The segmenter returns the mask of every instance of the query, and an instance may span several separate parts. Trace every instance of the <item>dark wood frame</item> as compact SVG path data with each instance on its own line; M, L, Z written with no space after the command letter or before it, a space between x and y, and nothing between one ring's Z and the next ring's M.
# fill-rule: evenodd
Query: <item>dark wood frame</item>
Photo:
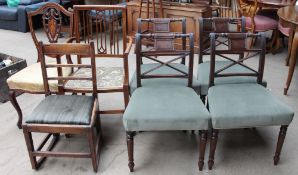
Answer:
M112 11L113 14L118 11L122 11L122 17L121 21L122 27L122 35L123 43L122 41L123 53L110 53L112 54L104 53L96 53L95 56L96 58L101 59L106 58L111 59L115 58L116 59L123 59L124 75L124 80L123 87L119 88L115 88L99 89L96 91L99 93L110 93L123 92L124 96L124 100L125 108L129 101L130 90L129 89L129 74L128 59L128 55L132 46L133 41L131 37L127 37L127 30L126 21L127 17L126 6L122 5L95 5L97 6L89 5L75 5L74 8L75 26L76 40L78 44L82 38L86 38L86 33L83 31L88 29L88 27L83 27L81 31L82 24L85 24L89 22L84 21L84 15L81 14L92 10L99 11L103 11L107 10ZM110 110L100 111L101 114L110 114L123 113L124 109L116 109L114 110ZM82 58L78 59L78 63L81 64ZM110 24L116 23L113 18ZM84 42L89 42L89 39Z
M209 36L211 36L211 53L210 72L209 87L214 86L214 79L218 77L242 76L252 76L257 77L257 83L262 85L263 74L264 72L266 48L266 41L265 34L263 33L256 34L246 33L233 34L227 33L217 34L213 33ZM243 64L242 62L252 57L247 57L240 59L236 61L234 59L233 63L219 70L215 71L215 55L222 56L222 54L238 54L244 52L253 52L259 54L259 62L258 71L254 70L250 67ZM243 37L244 41L235 40L230 42L236 44L236 47L231 46L231 48L227 50L217 50L215 41L217 36L225 37L229 37L232 35L238 35L239 37ZM210 144L210 148L208 164L209 170L213 169L214 162L214 158L218 137L219 129L212 129L211 139ZM277 164L280 158L280 155L286 134L287 128L288 126L284 125L281 126L278 138L275 155L274 156L274 165L278 165ZM259 48L249 49L245 47L241 47L241 42L246 42L248 37L254 37L254 38L258 37L261 43ZM253 73L221 73L222 71L227 69L236 64L237 64L253 71ZM228 57L222 57L231 61Z
M61 25L61 24L62 23L51 26L47 26L47 28L44 27L46 35L48 36L49 43L56 43L58 40L57 34L58 36L61 32L65 31L69 33L69 39L65 42L69 43L73 42L75 38L71 37L73 36L73 13L70 12L66 10L60 5L56 3L52 3L50 2L42 6L38 9L36 11L28 12L28 20L30 32L35 45L38 53L39 52L40 52L39 44L38 43L39 41L36 36L34 27L33 22L33 18L40 15L44 15L48 10L53 9L57 11L62 15L65 17L69 18L69 28L65 28L67 27ZM18 120L17 125L20 130L22 127L22 122L23 116L22 111L17 101L16 97L16 93L20 93L39 94L43 94L46 92L42 91L39 92L35 91L29 91L21 89L9 89L9 97L10 101L16 110L18 115ZM49 31L55 31L54 36L55 34L55 38L51 38L49 33L51 32ZM62 16L58 16L60 17L56 20L62 20ZM38 57L36 62L40 62L40 57ZM44 22L43 25L45 26Z
M187 87L192 87L193 68L194 46L194 39L192 33L188 34L163 33L146 34L136 33L136 67L137 83L137 87L142 87L141 79L156 78L184 78L188 79ZM128 154L128 165L130 172L134 172L134 138L136 131L127 131L126 133ZM199 132L200 145L199 148L199 160L198 162L199 170L203 170L204 160L204 155L206 146L207 138L207 131L203 130ZM183 72L168 64L176 60L183 59L188 56L189 58L188 72ZM183 74L178 75L172 74L174 75L162 75L158 74L152 75L146 75L151 72L163 66L167 66ZM146 40L147 38L154 39L155 43L159 40L163 42L163 46L159 48L159 45L155 45L155 49L147 51L142 51L142 39ZM144 73L141 73L141 61L143 57L144 57L157 62L161 64L161 65L155 67ZM189 43L189 47L181 50L175 50L173 46L174 42L169 40L173 40L176 38L188 38ZM177 57L165 62L161 61L161 59L157 60L157 56L177 56Z
M102 136L100 121L98 102L96 88L97 90L96 77L94 47L94 43L86 44L49 44L43 45L41 41L38 48L40 48L39 55L40 56L45 90L46 96L54 94L59 95L64 95L66 91L64 85L66 80L79 80L83 79L92 81L93 87L92 95L94 98L92 113L89 125L54 124L24 123L22 126L30 160L31 161L32 169L38 169L47 157L61 157L84 158L91 158L94 171L96 172L98 168L98 153L99 155ZM60 133L75 134L83 134L87 135L90 148L90 153L64 152L53 152L51 151L59 140ZM80 67L84 65L61 63L61 55L70 55L74 54L79 55L89 56L91 61L90 65L85 65L84 66L92 69L92 73L91 77L84 77L62 76L62 67ZM34 146L31 132L45 133L49 133L35 150ZM48 80L58 80L58 88L59 92L52 92L49 87ZM54 67L57 68L58 73L58 77L48 77L46 68ZM45 55L58 55L55 59L57 64L47 64L45 60ZM45 145L51 136L54 136L48 148L44 151L42 150ZM41 157L38 161L35 157Z

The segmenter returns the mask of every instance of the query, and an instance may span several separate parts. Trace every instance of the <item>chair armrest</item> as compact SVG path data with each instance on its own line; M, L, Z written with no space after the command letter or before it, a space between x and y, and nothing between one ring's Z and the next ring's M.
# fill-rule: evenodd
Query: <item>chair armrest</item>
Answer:
M129 36L127 37L128 39L128 44L126 49L124 53L127 57L128 56L130 51L132 47L133 42L133 38Z
M25 33L28 31L28 26L27 13L26 8L27 6L20 5L17 7L18 19L17 17L18 21L18 30Z

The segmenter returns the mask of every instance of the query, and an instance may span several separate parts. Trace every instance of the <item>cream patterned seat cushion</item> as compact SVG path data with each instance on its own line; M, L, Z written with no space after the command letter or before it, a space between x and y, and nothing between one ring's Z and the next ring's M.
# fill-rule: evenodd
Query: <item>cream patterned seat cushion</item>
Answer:
M97 83L97 87L98 89L115 88L123 87L124 74L124 70L123 67L97 67L96 70ZM88 80L69 80L65 85L66 88L75 88L92 89L92 82ZM91 73L91 69L89 68L82 68L75 71L73 75L76 77L90 77Z
M43 78L42 75L41 67L40 63L36 63L31 65L30 65L13 75L9 78L7 80L8 85L10 89L18 90L22 90L30 92L44 92ZM58 81L52 80L54 81L49 81L49 86L52 92L53 91L58 91L57 82ZM57 69L55 68L47 68L47 73L49 77L57 76ZM70 75L71 71L71 68L63 68L63 75L65 76Z

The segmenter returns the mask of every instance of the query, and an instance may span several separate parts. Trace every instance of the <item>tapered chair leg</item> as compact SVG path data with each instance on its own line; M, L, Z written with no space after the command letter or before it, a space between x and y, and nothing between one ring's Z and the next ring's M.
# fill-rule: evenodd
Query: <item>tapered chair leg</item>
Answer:
M97 140L94 136L94 129L96 128L91 128L88 134L88 139L90 150L92 162L94 172L97 172L98 168L97 153L96 149L97 147L96 142L97 144Z
M209 155L208 166L209 170L212 170L212 168L214 164L214 157L217 143L218 137L218 130L212 130L212 133L210 145L210 151Z
M32 136L31 132L28 132L26 128L23 128L24 137L25 139L28 152L32 168L33 169L35 169L35 171L38 167L37 161L36 157L31 154L34 152L34 147L33 143Z
M286 136L287 128L288 126L286 125L282 125L284 126L281 126L279 134L277 143L276 150L274 158L274 165L277 165L280 159L280 155L284 141Z
M199 163L198 161L199 170L202 171L203 169L204 163L204 159L205 151L207 140L207 131L199 131L199 138L200 142L199 153Z
M22 114L22 112L16 99L16 96L15 91L11 90L9 90L9 99L11 103L16 110L18 114L18 120L17 125L20 130L22 127L22 117L23 119Z
M133 153L134 149L134 140L135 132L127 132L126 136L127 138L127 142L128 158L128 162L129 160L128 166L130 170L130 172L133 172L134 170L134 157Z

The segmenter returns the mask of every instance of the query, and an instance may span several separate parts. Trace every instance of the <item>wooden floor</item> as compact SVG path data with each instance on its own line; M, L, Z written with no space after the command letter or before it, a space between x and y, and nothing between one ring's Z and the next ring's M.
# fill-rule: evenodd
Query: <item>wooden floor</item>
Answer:
M265 175L293 175L298 174L298 120L296 116L288 129L287 136L281 156L280 164L277 167L273 166L273 156L279 127L257 128L257 131L245 130L230 130L220 133L217 149L214 170L208 172L206 163L203 171L199 172L197 166L198 155L196 142L198 135L192 135L188 133L178 132L147 132L139 133L135 139L135 174L148 175L190 175L194 174L227 175L256 175L260 174ZM23 174L52 174L56 175L81 174L93 174L91 161L87 159L49 158L38 172L31 170L30 163L25 144L22 131L16 127L17 115L15 111L10 103L4 103L0 105L0 174ZM103 148L101 154L98 174L113 175L129 174L129 170L127 166L127 158L125 134L120 115L103 115L102 122L104 141ZM290 89L287 96L283 96L283 89L287 74L287 68L284 64L284 59L286 55L286 48L283 52L275 55L269 54L266 55L265 77L268 83L268 88L281 99L292 107L298 116L298 68L297 66ZM0 30L0 52L27 59L27 64L31 64L36 60L37 54L29 33L22 33L3 30ZM83 137L76 136L69 139L63 137L55 149L60 150L66 148L69 150L86 150L87 152L88 147ZM43 95L35 95L23 94L18 99L25 116L29 114L36 105L43 99ZM100 96L100 107L107 109L123 105L122 94ZM135 58L132 52L129 58L130 64L130 73L135 69ZM114 62L106 62L102 64L114 65ZM206 151L206 157L208 156L209 146ZM250 64L257 64L253 60ZM42 138L39 134L38 138Z

